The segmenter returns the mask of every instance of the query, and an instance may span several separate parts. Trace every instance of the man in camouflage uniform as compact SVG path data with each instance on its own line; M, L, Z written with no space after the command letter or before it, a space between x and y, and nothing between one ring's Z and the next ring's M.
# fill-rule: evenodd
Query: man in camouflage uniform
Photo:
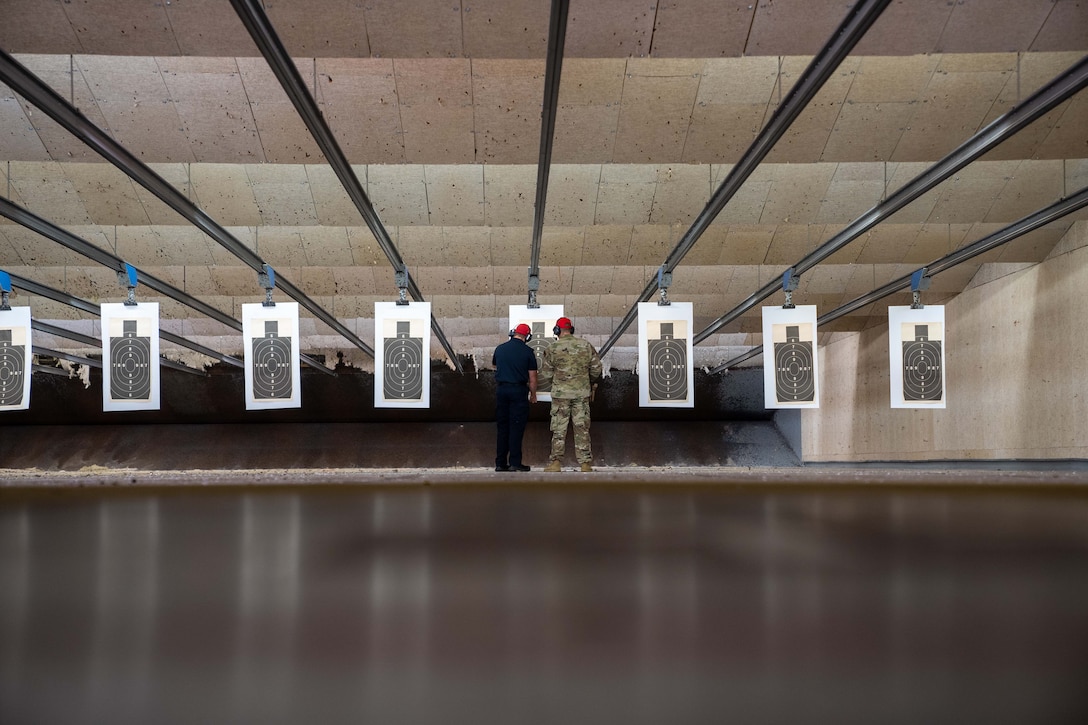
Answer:
M540 378L551 383L551 413L550 428L552 432L550 463L544 470L548 472L560 472L565 450L566 433L569 421L573 428L576 455L582 472L593 471L590 437L590 402L594 389L602 374L602 366L598 353L591 343L574 335L574 327L570 318L560 317L552 331L559 337L546 348L541 358Z

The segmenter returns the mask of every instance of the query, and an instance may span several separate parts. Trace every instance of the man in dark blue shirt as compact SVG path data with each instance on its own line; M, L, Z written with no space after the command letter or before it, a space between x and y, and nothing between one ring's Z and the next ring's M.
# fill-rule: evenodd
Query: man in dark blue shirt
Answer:
M531 402L536 402L537 372L537 361L534 351L525 343L531 336L529 325L519 324L510 334L510 339L495 349L492 360L495 370L496 392L496 418L497 426L496 471L530 471L530 466L522 464L522 444Z

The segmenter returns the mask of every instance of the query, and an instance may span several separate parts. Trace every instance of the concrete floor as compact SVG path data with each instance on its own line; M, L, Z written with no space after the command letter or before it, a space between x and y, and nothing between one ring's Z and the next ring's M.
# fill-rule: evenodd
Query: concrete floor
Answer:
M605 470L591 474L498 474L459 470L240 472L76 472L44 478L12 474L0 492L0 720L7 723L342 723L964 723L1080 723L1088 717L1088 488L1080 471L976 471L971 475L807 468Z

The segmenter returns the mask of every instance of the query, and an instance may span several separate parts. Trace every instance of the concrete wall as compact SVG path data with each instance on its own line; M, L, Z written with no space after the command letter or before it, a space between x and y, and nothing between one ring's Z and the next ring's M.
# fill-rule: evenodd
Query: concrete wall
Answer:
M821 408L802 412L804 462L838 462L963 459L1088 459L1088 224L1080 220L1043 263L1023 269L1018 265L984 264L971 286L946 306L946 410L890 409L887 325L881 325L861 333L843 334L821 348Z

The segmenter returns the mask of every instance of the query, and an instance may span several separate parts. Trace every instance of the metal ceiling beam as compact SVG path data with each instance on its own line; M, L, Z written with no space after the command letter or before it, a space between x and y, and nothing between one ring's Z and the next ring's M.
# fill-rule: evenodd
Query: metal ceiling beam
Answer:
M32 328L55 336L62 337L96 347L101 347L101 341L90 336L53 325L32 319L31 323ZM160 365L169 368L201 376L207 376L206 372L160 356ZM57 351L35 346L34 350L48 350L46 354L57 355ZM102 367L99 363L96 367Z
M0 79L128 176L249 266L259 274L264 271L265 261L120 144L92 123L76 108L14 59L11 55L0 49ZM277 287L357 347L373 357L374 350L339 321L281 275L277 274Z
M5 217L65 247L118 272L125 272L125 263L123 259L79 237L0 196L0 215ZM144 271L137 269L140 283L238 331L243 331L242 322ZM300 353L300 359L308 365L327 374L335 376L335 372L311 356Z
M539 263L554 136L554 131L569 9L569 0L553 0L551 8L541 120L540 147L537 172L537 181L531 242L531 255L529 271L530 281L539 277ZM530 291L535 291L531 284Z
M1061 200L979 240L950 253L919 269L930 277L1016 239L1084 207L1088 206L1088 186L1071 196ZM912 272L867 293L817 318L817 326L823 325L911 286ZM761 354L764 347L758 346L708 371L712 374L726 370Z
M852 8L830 39L812 61L742 157L733 167L701 212L670 253L662 266L664 271L671 274L709 226L818 92L823 85L890 3L890 0L860 0ZM627 313L618 327L603 345L600 352L604 354L615 344L637 316L637 302ZM658 287L656 272L639 297L638 302L650 301Z
M395 271L408 271L405 264L336 139L322 115L293 62L280 40L258 0L231 0L232 6L271 68L333 170L379 244ZM460 361L432 313L430 327L459 373L463 371ZM425 301L415 282L409 274L406 287L415 301Z
M1008 112L988 125L934 165L899 189L884 201L868 211L792 267L794 276L799 276L946 179L1088 86L1088 55ZM781 288L779 280L773 279L735 308L706 327L693 338L697 344Z
M100 307L96 304L45 285L40 284L14 274L9 274L13 284L31 293L54 300L96 316L101 316ZM160 338L167 341L192 350L206 356L237 367L244 367L242 361L209 348L172 333L160 329Z

